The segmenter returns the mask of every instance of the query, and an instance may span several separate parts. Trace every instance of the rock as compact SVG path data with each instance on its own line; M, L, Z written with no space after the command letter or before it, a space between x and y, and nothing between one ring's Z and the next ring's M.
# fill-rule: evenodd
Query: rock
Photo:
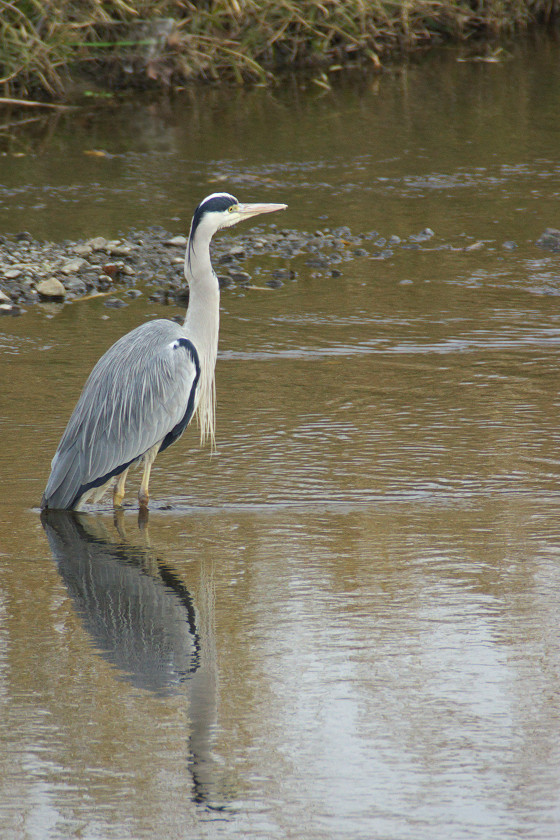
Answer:
M106 239L102 237L96 237L90 240L85 244L91 247L92 251L100 251L106 249L108 243Z
M228 255L233 258L241 258L245 256L245 250L243 246L239 245L233 245L229 250Z
M79 278L74 276L69 278L65 283L65 288L67 292L71 292L74 296L78 296L83 295L87 292L87 287L83 280Z
M504 249L509 250L513 250L517 248L518 247L516 242L514 241L505 241L502 246Z
M324 268L328 266L329 262L328 258L321 255L316 255L318 256L313 256L306 260L306 265L311 267Z
M556 252L560 251L560 230L552 228L547 228L536 241L537 246L549 250Z
M116 308L121 308L127 306L126 302L120 299L116 298L108 298L104 303L105 307Z
M13 314L13 305L10 303L0 302L0 315L8 315Z
M295 279L296 275L295 271L286 268L274 269L272 272L272 278L283 281L287 280L291 280Z
M182 235L177 235L165 241L163 245L174 247L186 247L187 243L187 238Z
M24 231L16 233L14 238L18 241L23 242L23 241L32 242L33 238L31 234L27 231Z
M21 276L22 272L18 269L8 269L3 272L4 279L8 280L12 280L16 279Z
M108 243L106 250L112 256L127 256L131 254L133 249L131 245L125 244L116 244Z
M230 271L229 277L235 282L242 283L249 283L251 280L251 276L249 273L242 271Z
M11 298L0 289L0 302L1 304L5 304L7 303L11 304Z
M284 286L283 281L276 277L272 277L266 280L266 285L271 288L278 288Z
M112 285L112 279L109 275L105 274L100 274L97 281L97 286L99 290L105 291L109 289Z
M79 272L82 267L87 264L86 260L78 256L77 258L67 263L60 269L63 274L68 275L73 274Z
M66 291L64 285L57 279L52 277L42 281L37 285L36 290L41 297L49 299L61 299L65 297Z
M77 244L70 250L77 256L82 257L86 257L91 255L93 251L92 246L88 244Z
M120 262L114 263L107 263L103 265L103 270L106 275L113 279L117 279L123 272L124 267L124 263Z
M426 228L418 234L410 236L410 240L414 242L422 242L427 241L434 236L434 232L430 228Z

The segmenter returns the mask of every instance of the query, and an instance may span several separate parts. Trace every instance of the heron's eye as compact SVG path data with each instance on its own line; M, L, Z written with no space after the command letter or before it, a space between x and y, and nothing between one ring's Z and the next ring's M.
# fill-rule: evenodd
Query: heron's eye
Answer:
M231 205L228 209L229 214L235 210L235 205Z

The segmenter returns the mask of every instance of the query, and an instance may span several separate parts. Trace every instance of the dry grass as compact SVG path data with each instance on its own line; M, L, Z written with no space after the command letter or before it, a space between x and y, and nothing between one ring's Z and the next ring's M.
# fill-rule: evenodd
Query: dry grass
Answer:
M468 38L476 33L498 34L528 25L531 21L551 19L560 0L470 0L277 0L218 0L139 2L85 0L81 2L0 1L0 94L7 97L43 94L55 98L63 97L72 75L91 68L109 84L181 84L190 79L248 81L269 81L287 69L306 67L330 68L357 65L380 67L387 55L444 39Z

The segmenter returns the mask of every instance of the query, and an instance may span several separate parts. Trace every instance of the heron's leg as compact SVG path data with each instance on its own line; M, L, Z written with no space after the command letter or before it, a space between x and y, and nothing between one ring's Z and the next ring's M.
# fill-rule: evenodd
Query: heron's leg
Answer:
M159 442L144 454L144 469L140 489L138 495L139 503L141 507L147 507L149 500L149 484L151 469L159 450Z
M125 485L129 468L126 468L120 475L114 487L113 492L113 505L115 508L120 507L121 508L125 493Z

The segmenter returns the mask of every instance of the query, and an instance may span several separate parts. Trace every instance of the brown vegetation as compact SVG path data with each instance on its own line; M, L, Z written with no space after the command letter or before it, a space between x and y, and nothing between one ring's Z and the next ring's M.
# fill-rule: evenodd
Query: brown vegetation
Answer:
M324 72L349 66L381 67L387 56L444 40L465 39L480 34L495 36L552 18L559 0L384 0L212 0L139 2L87 0L83 2L41 2L37 0L0 0L0 93L6 97L38 95L60 98L66 95L72 79L89 71L106 86L183 84L188 80L271 81L289 68L320 68Z

